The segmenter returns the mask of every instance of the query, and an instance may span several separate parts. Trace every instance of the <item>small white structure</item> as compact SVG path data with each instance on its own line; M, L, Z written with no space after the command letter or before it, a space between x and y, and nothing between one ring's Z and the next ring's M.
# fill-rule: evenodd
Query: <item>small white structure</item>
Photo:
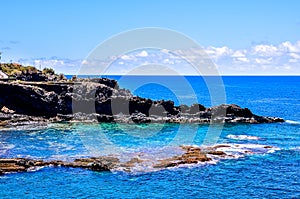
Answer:
M6 74L0 70L0 79L5 79L9 78L7 74Z

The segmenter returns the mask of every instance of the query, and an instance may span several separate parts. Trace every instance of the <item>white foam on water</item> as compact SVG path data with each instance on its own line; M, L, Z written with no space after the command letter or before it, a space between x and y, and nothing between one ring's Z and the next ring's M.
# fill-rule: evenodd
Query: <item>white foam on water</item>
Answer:
M238 157L242 157L246 155L253 154L259 154L272 153L278 150L280 150L280 148L275 147L266 145L254 144L226 144L230 147L220 147L216 150L222 151L229 155L232 155ZM216 146L218 146L217 144Z
M49 146L49 148L54 148L58 150L75 150L76 148L77 147L70 145L65 144L67 143L58 143L57 141L53 142L54 141L50 142L47 142L47 143Z
M27 172L33 172L38 171L46 167L44 166L38 166L40 167L35 167L27 169Z
M121 165L113 170L113 172L122 172L134 174L138 174L147 172L154 172L165 169L172 170L180 168L191 168L217 164L221 161L227 159L237 159L252 155L258 154L262 154L273 153L281 148L266 145L256 144L242 144L226 143L224 144L219 144L211 146L199 146L204 151L222 151L226 154L222 155L207 154L207 157L211 158L211 161L201 162L194 164L179 164L178 166L165 168L155 168L154 165L160 164L161 160L165 160L171 158L175 156L184 154L186 152L180 146L176 147L175 146L169 147L151 149L147 148L136 151L126 151L125 153L112 155L113 156L119 158L126 156L126 161L121 161L121 164L125 163L133 158L136 158L142 160L141 162L137 162L132 165L128 167L127 166ZM62 155L63 156L57 155L51 156L50 159L59 159L65 161L70 161L77 158L87 157L89 154L76 155L71 157ZM29 171L35 171L43 168L41 167L35 168ZM37 157L27 157L25 158L30 158L37 159ZM300 150L300 147L296 147L295 150ZM15 146L5 146L11 148Z
M47 123L43 124L36 122L37 123L33 122L27 122L29 123L25 123L19 126L20 125L12 125L8 127L1 127L1 131L8 131L25 130L43 130L47 129Z
M300 151L300 146L298 146L296 147L290 148L290 150Z
M5 155L7 152L8 151L16 147L14 146L16 145L10 144L4 144L0 143L0 155Z
M129 169L131 173L135 174L147 172L153 172L166 169L171 170L182 168L190 168L202 166L212 164L216 164L221 161L227 159L237 159L245 157L250 155L261 154L273 153L281 148L266 145L254 144L236 144L230 143L232 144L220 144L208 147L209 146L201 147L204 151L207 150L212 150L208 148L215 148L214 151L222 151L226 154L220 155L207 154L207 157L211 158L211 161L201 162L194 164L179 164L178 166L165 168L154 168L153 166L160 163L160 160L164 160L170 158L174 156L174 154L170 154L169 151L174 149L174 147L167 147L160 150L163 150L164 155L159 155L158 151L144 151L139 154L135 153L127 153L128 159L134 158L138 158L143 161L140 163L135 163L133 167L127 168L121 166L114 171L125 171ZM180 154L184 154L184 150L177 146L178 151L179 149L183 152ZM165 155L169 153L169 155Z
M231 135L227 135L226 138L238 140L260 140L261 138L257 136L245 135L235 135L229 134Z
M286 120L285 122L289 124L300 124L300 121Z
M15 145L11 144L1 144L1 148L4 149L9 149L7 150L15 148Z

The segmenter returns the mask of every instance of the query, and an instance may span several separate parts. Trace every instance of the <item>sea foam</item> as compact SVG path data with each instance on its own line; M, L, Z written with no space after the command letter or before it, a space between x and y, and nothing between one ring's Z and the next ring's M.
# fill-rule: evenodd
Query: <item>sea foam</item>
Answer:
M296 125L300 124L300 122L298 121L288 120L284 121L289 124L296 124Z
M256 136L246 135L235 135L229 134L231 135L227 135L226 138L238 140L260 140L261 138Z

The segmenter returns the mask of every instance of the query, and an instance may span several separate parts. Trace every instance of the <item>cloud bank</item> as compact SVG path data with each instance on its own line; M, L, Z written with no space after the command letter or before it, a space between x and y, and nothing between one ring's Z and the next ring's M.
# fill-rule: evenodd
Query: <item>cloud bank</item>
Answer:
M217 47L211 46L205 47L203 48L212 61L214 62L219 71L220 75L300 75L300 41L293 43L288 40L277 45L265 44L261 44L253 45L248 48L242 49L233 49L228 46ZM125 74L136 66L153 64L164 65L172 67L180 72L180 74L189 75L195 74L195 71L187 67L188 63L181 58L173 55L166 49L154 50L145 49L145 50L136 51L119 57L112 57L111 60L99 60L93 64L96 67L100 65L109 65L111 75L112 74ZM77 60L56 57L44 58L20 59L16 61L25 65L33 65L39 68L50 67L54 68L58 73L73 74L77 74L80 69L80 67L91 63L88 60L76 59Z
M226 46L220 47L209 47L205 49L209 55L217 65L221 74L227 74L225 75L236 74L246 74L262 75L266 74L271 75L300 75L300 41L293 43L288 41L275 45L261 44L252 46L247 49L243 49L233 50Z

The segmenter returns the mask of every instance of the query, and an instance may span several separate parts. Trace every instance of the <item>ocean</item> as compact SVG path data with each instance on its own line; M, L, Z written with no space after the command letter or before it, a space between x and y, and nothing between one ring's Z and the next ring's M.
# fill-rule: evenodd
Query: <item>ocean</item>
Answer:
M50 124L46 126L30 126L0 130L0 157L21 157L50 160L56 159L63 160L72 160L79 157L85 157L99 155L113 155L123 160L138 156L146 158L150 163L145 165L136 165L132 172L125 172L117 169L112 172L98 172L76 168L47 167L25 173L13 173L0 176L0 198L154 198L300 198L300 76L222 76L222 85L217 81L210 81L210 85L206 85L205 78L189 76L181 78L180 82L176 77L136 77L108 76L119 81L122 88L127 88L135 94L146 98L172 100L178 105L182 103L190 105L196 102L208 107L223 101L227 103L249 108L252 112L258 115L280 117L285 119L286 123L260 124L227 124L223 125L169 124L147 124L143 125L125 124L96 124L64 123ZM177 154L177 148L181 145L191 145L202 146L206 143L208 129L218 132L215 136L215 144L227 144L235 147L231 152L231 157L211 162L166 169L152 169L151 163L162 157L166 158ZM249 149L255 153L246 154L241 152ZM209 89L220 88L220 92L213 92ZM266 150L263 146L275 146L270 150ZM187 83L191 86L187 87L183 83ZM225 97L221 94L224 89Z

